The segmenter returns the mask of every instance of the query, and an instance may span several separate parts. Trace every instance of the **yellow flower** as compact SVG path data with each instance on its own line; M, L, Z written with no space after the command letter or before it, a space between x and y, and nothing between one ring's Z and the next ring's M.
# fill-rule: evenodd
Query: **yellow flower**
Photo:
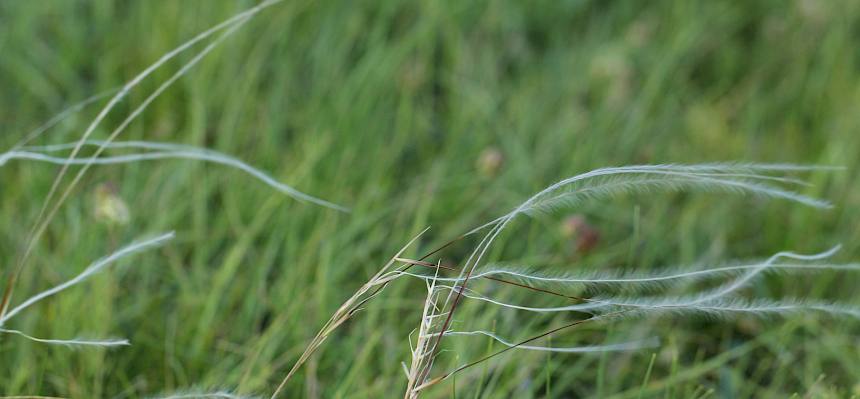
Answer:
M112 184L104 183L96 187L95 192L95 207L94 211L96 219L101 222L110 225L124 225L128 223L130 219L130 215L128 207L125 202L117 193Z

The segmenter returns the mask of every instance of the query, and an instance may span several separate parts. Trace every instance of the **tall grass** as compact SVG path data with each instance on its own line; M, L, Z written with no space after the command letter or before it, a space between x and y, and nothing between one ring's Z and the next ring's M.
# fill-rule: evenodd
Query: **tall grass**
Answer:
M827 287L836 274L860 271L860 265L832 261L842 241L852 257L856 248L843 226L808 227L822 234L805 233L807 226L816 226L816 218L802 207L843 215L845 197L818 194L851 187L855 159L823 156L816 163L848 164L848 169L790 163L678 163L608 167L562 179L522 201L515 193L540 182L610 161L629 162L652 150L650 160L685 158L673 156L671 140L657 138L653 147L635 131L654 128L646 105L670 96L661 80L684 68L667 65L685 59L683 53L667 55L660 79L644 81L630 115L614 116L623 87L611 88L599 121L569 147L570 137L561 133L576 125L560 113L546 113L555 107L518 102L533 99L530 87L543 87L540 77L548 72L527 62L495 70L534 78L507 83L510 77L497 80L510 89L504 96L476 94L482 89L460 80L484 60L521 57L514 46L504 46L504 57L469 54L469 23L440 17L440 5L376 15L389 23L378 25L400 27L413 14L425 16L403 43L387 43L394 34L369 23L368 45L332 45L340 42L331 32L352 32L352 25L316 15L317 8L268 0L229 16L167 52L120 87L82 100L25 134L0 156L0 167L23 175L38 166L13 160L51 164L61 169L47 184L41 178L16 180L33 186L40 198L28 198L36 211L29 229L17 227L15 253L3 253L6 285L0 302L0 353L10 346L27 354L24 342L68 347L124 347L136 342L126 338L43 336L33 331L74 319L80 314L36 312L35 304L98 297L103 288L71 296L84 283L128 256L162 246L174 238L174 232L115 248L128 232L106 227L83 240L111 244L71 246L70 254L109 253L73 277L45 290L27 279L56 281L54 262L45 274L23 273L49 260L56 232L68 227L71 235L80 231L63 218L75 212L74 195L94 165L100 172L152 171L150 182L195 171L187 162L139 165L144 160L202 161L242 173L230 173L231 184L223 184L224 205L211 213L210 185L196 179L182 186L195 194L167 196L194 217L172 217L170 209L139 209L154 220L175 230L186 249L163 248L158 255L165 267L141 275L177 278L178 290L134 290L135 306L114 311L131 315L173 296L193 307L194 319L177 321L184 346L168 339L146 341L147 351L164 350L165 366L149 374L164 374L164 381L126 380L118 383L133 393L100 392L102 395L132 395L181 389L164 397L244 398L244 393L271 394L271 398L301 396L297 379L302 370L306 396L393 396L392 384L401 384L405 398L449 395L448 388L466 385L477 397L519 394L561 398L576 392L603 395L609 353L637 371L636 353L656 353L675 346L683 327L673 331L654 327L653 321L671 318L679 323L703 319L727 326L753 316L781 335L761 335L770 346L791 335L784 332L806 317L825 315L835 322L846 322L828 332L849 338L860 308L850 302L820 300L821 292L805 291L800 296L771 292L763 278ZM273 26L267 32L306 28L324 42L331 60L342 57L356 63L354 75L339 81L337 69L315 68L331 86L297 102L338 122L313 122L302 127L311 132L303 148L263 145L262 155L240 155L241 147L214 140L215 151L202 133L194 139L199 145L154 141L159 132L134 128L161 96L183 79L194 78L191 69L251 27L248 21L270 12L292 24ZM586 213L617 199L622 206L662 192L657 203L666 213L705 220L703 230L724 232L729 220L759 218L770 239L751 239L736 250L715 249L725 236L712 237L712 251L775 254L765 259L723 262L689 254L700 249L693 238L676 240L687 249L686 257L709 259L707 262L681 262L681 265L653 270L653 258L669 259L675 237L663 237L649 249L651 258L635 247L625 272L615 269L618 248L599 247L596 255L567 256L548 228L560 213ZM528 130L532 139L504 135L507 174L485 169L482 176L462 172L485 142L452 132L473 129L475 114L492 121L489 132L511 128ZM234 123L224 122L228 137L242 133L279 137L264 129L236 128L235 121L254 117L242 92L228 92ZM696 201L667 201L694 191L721 196L742 195L748 209L727 206L695 209ZM109 98L73 141L46 133L85 113L88 107ZM736 347L702 359L693 353L692 380L725 364L717 363L728 353L737 359ZM244 60L251 65L280 65L264 55L272 34L241 43L258 52ZM246 180L255 180L278 195L259 201L237 188ZM111 358L138 369L146 357L132 347L111 352ZM777 159L801 162L808 148L765 146ZM702 38L697 25L684 26L669 50L695 49L684 38ZM151 330L157 315L124 322L126 332ZM547 380L561 381L538 389L528 374L545 363ZM510 211L477 227L465 227L508 203L518 203ZM22 366L25 377L9 377L11 389L39 384L25 383L38 361ZM416 97L397 95L398 112L390 112L387 84ZM722 152L708 158L764 159L755 153ZM395 114L392 135L367 133ZM282 217L276 210L289 198L321 207L287 207ZM605 151L591 140L608 130L621 135L618 140L604 139ZM391 44L392 53L355 61L355 52L373 54ZM382 256L391 256L384 267L357 278ZM353 198L348 208L328 199L332 193ZM327 139L324 131L350 128L353 134ZM50 352L61 364L72 355L63 347ZM789 227L777 227L781 211L793 216ZM442 70L421 71L424 56ZM630 84L627 72L613 77L616 85ZM584 372L583 364L599 361L598 372ZM385 345L385 356L369 356L375 346ZM105 355L85 350L78 355L95 360ZM303 74L303 65L284 64L284 69ZM542 44L562 57L567 47ZM338 386L319 388L319 375ZM515 351L526 353L506 362L498 360ZM547 271L547 266L565 264L565 272ZM180 62L173 73L162 71L172 61ZM287 151L300 167L282 162ZM118 110L128 111L106 130ZM441 136L446 148L430 150ZM137 220L129 230L150 229ZM516 157L533 150L534 161ZM718 345L722 340L706 335L705 342ZM193 219L194 228L183 228L183 219ZM155 286L149 278L131 285ZM450 71L444 64L452 59L460 60ZM140 188L144 179L122 184ZM24 194L9 190L17 204ZM555 152L570 152L570 157L553 158ZM299 46L286 51L312 54ZM555 65L553 70L566 71L571 65Z

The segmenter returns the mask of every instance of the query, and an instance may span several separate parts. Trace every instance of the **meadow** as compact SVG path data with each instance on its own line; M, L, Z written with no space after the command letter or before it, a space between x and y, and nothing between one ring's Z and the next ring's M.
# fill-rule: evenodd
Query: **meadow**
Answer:
M93 398L270 396L332 314L405 246L400 258L416 260L474 228L502 216L540 190L564 178L607 166L736 162L837 166L842 168L787 172L811 184L798 187L799 194L832 202L832 209L816 209L796 202L717 190L644 190L569 204L516 220L488 249L485 262L524 266L549 273L646 273L684 265L718 266L740 259L765 259L784 250L813 255L842 244L828 263L847 266L842 270L769 273L742 290L743 296L768 299L797 298L859 306L860 218L860 2L845 0L654 2L555 1L323 2L285 0L261 10L166 89L122 132L118 140L184 144L229 155L308 195L348 208L347 212L296 198L230 164L171 158L90 167L35 242L15 282L12 304L71 279L95 261L137 241L175 230L175 238L155 249L135 254L77 285L33 306L0 326L47 339L126 337L132 345L107 348L47 344L0 333L0 395ZM659 338L659 345L618 352L560 353L514 349L484 361L422 391L421 398L806 398L860 397L860 318L814 311L782 314L683 314L586 323L537 340L542 346L597 345L643 336ZM0 3L0 150L7 152L65 108L102 94L27 144L44 145L78 141L117 89L183 42L260 2L247 0L37 1L7 0ZM282 398L402 398L408 384L404 371L427 298L425 283L404 277L390 283L342 324L284 387ZM24 159L4 159L0 165L0 284L15 276L61 166ZM453 318L458 330L489 330L517 342L579 319L570 313L531 314L465 298ZM154 91L209 44L215 36L172 58L131 90L90 134L104 140ZM434 377L505 348L487 336L450 336L437 356ZM559 300L512 285L475 285L484 294L529 306L555 306ZM466 236L423 260L432 264L463 267L481 236ZM59 185L62 193L82 166L75 165ZM114 147L105 156L128 153Z

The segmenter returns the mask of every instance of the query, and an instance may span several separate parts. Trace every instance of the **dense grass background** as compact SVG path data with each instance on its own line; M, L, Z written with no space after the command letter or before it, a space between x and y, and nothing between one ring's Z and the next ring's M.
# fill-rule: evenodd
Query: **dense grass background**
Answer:
M232 389L245 394L268 394L330 314L411 237L428 225L432 228L409 254L415 256L505 212L537 190L564 177L607 165L737 160L845 165L844 173L813 173L811 194L832 200L838 207L821 212L778 201L705 194L632 196L573 209L602 233L599 245L587 254L577 253L558 227L565 213L521 221L497 243L490 258L568 270L598 268L623 270L747 257L763 257L784 249L815 253L841 241L845 246L837 261L860 260L858 155L860 151L860 2L803 0L745 2L605 2L601 1L483 2L287 2L266 10L161 97L122 137L196 144L236 155L304 191L354 208L348 215L291 200L237 172L196 162L170 161L93 169L40 242L16 290L16 299L66 280L97 258L138 237L175 228L180 238L165 248L134 257L117 268L36 307L9 325L39 336L65 338L81 335L130 337L134 346L116 350L69 350L0 335L0 394L132 398L191 387ZM663 337L657 351L590 356L510 352L429 391L425 397L501 398L512 397L846 397L860 394L860 347L858 323L813 315L784 319L672 319L597 324L552 337L552 343L597 343L649 330ZM191 0L33 2L9 0L0 3L0 148L4 150L66 106L123 83L179 43L255 2ZM408 333L417 326L424 294L421 283L400 280L335 336L289 386L286 397L399 397L406 383L399 362L408 360ZM0 168L0 263L4 274L12 267L58 168L16 161ZM829 273L816 277L770 276L753 290L762 297L799 296L857 302L857 275ZM468 301L458 312L459 327L493 329L512 338L524 338L565 321L497 310ZM128 225L108 225L94 215L96 192L110 183L132 212ZM455 338L436 367L439 372L498 348L482 338ZM181 64L176 61L135 90L95 133L101 138ZM61 124L40 142L74 141L97 112L96 106ZM496 173L483 171L475 162L489 148L502 152L505 162ZM445 262L457 265L475 242L465 242L441 254ZM526 301L521 292L505 289L497 295Z

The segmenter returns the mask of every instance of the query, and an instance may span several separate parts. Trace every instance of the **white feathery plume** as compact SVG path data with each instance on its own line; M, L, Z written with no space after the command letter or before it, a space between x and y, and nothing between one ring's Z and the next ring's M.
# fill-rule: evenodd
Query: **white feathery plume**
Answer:
M79 338L71 339L48 339L35 337L18 330L1 328L4 324L16 315L42 300L61 292L80 283L103 270L110 265L123 258L136 253L159 246L174 238L175 234L170 232L153 238L133 243L121 249L106 257L95 262L75 277L61 284L32 296L8 312L0 318L0 333L17 335L36 342L74 347L84 346L103 347L112 347L130 345L127 339L100 339L96 340Z
M620 351L632 351L647 348L651 348L659 346L660 342L656 336L641 340L600 345L595 345L568 347L556 347L529 345L518 345L503 338L498 335L491 332L480 330L474 331L446 331L443 336L473 336L477 335L489 337L498 342L508 347L527 350L564 353L598 353ZM432 335L437 337L438 333Z
M71 149L77 144L71 143L32 147L26 147L16 151L11 151L0 155L0 167L9 160L16 159L37 161L60 165L108 165L167 159L179 159L198 160L222 165L240 170L278 191L296 199L344 212L349 212L348 208L309 195L278 181L268 174L238 159L216 151L192 146L166 143L135 141L110 143L103 141L92 140L85 143L85 145L102 147L109 149L124 149L131 148L157 151L83 159L74 159L52 156L44 153Z
M697 189L711 191L723 191L782 199L816 208L831 208L831 203L783 188L781 185L808 186L799 179L770 175L774 173L798 172L839 169L827 167L781 164L722 164L670 165L642 165L599 169L559 181L534 195L508 213L465 234L470 235L488 229L466 260L458 276L454 279L442 278L437 280L453 282L459 286L439 286L450 290L441 309L448 309L448 317L429 352L435 353L458 303L462 296L478 299L509 308L541 312L550 311L583 311L596 313L629 305L599 298L586 299L584 303L554 308L532 308L507 304L476 294L467 287L469 280L494 274L508 274L531 283L538 281L568 284L574 282L571 278L554 278L495 268L478 269L489 248L511 221L519 215L546 211L592 199L611 196L620 193L645 192L656 190L680 190ZM780 257L801 260L818 260L830 256L838 248L824 253L808 256L783 251L760 264L732 266L715 270L646 276L642 278L613 279L599 278L575 282L585 284L629 284L658 285L665 281L679 279L717 276L721 273L743 272L741 276L717 289L686 302L682 301L680 308L703 311L709 306L711 312L740 310L745 307L722 306L722 298L745 286L755 277L775 264ZM779 304L769 308L765 306L749 306L744 309L761 309L766 312L779 310L783 312L804 308L799 304ZM806 308L822 311L841 310L852 312L853 308L833 308L821 304ZM427 277L398 270L399 275ZM801 269L795 265L785 265L784 270ZM434 380L419 387L433 385ZM849 264L838 268L851 269ZM634 311L641 307L631 306Z
M34 337L23 332L16 330L0 328L0 333L3 333L17 335L25 338L29 340L41 343L74 347L90 346L97 347L105 347L126 346L130 345L129 341L125 339L104 339L94 340L79 338L66 340L54 339L45 339Z
M502 217L472 230L468 234L472 234L488 227L492 227L468 258L460 274L461 278L471 274L479 264L491 244L506 226L519 214L544 210L578 198L579 190L588 189L607 194L613 194L612 189L606 190L606 184L618 184L617 180L606 182L606 177L613 177L625 180L628 189L636 189L636 180L644 176L650 182L655 176L670 180L677 184L681 183L713 189L718 188L770 197L785 199L813 207L822 208L831 208L831 203L786 190L774 185L752 181L751 176L757 176L757 179L767 181L767 176L756 172L778 172L820 170L828 170L833 168L816 166L771 164L706 164L702 165L642 165L599 169L559 181L539 192ZM570 187L570 191L559 195L557 191ZM745 176L744 180L736 178L738 174ZM449 294L446 305L451 298ZM589 186L584 183L594 183ZM656 188L666 187L662 185Z
M226 391L207 392L201 391L186 391L184 392L177 392L163 396L154 397L151 399L248 399L257 398L257 396L249 396L239 395Z
M97 261L73 278L61 284L37 294L24 301L19 305L7 312L0 320L0 326L20 312L40 301L78 284L97 273L118 260L130 255L161 245L175 237L175 232L169 232L153 238L133 243L119 250L108 256Z

